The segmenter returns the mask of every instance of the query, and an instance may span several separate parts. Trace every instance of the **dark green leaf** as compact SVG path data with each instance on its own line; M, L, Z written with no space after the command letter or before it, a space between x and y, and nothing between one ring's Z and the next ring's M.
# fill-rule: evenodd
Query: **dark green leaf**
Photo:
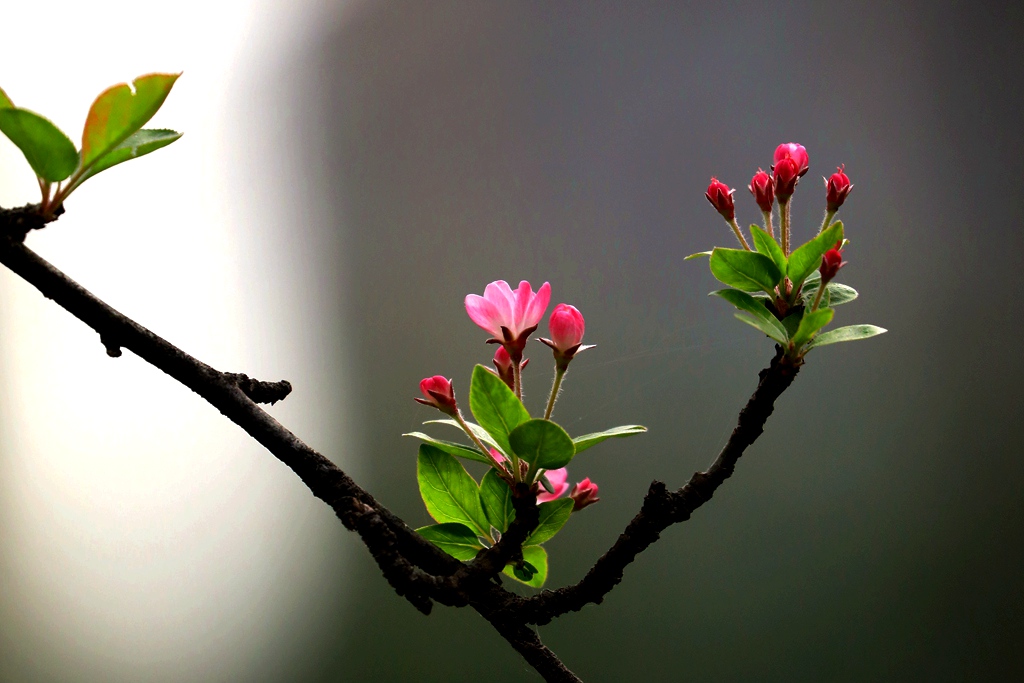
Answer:
M787 259L778 242L768 233L756 225L751 225L750 228L755 246L758 252L767 256L776 264L781 273L785 273L787 269Z
M760 253L738 249L715 248L710 258L710 269L715 277L728 286L745 291L753 291L762 290L770 294L782 278L782 273L771 258Z
M805 309L799 306L795 311L786 316L782 321L782 323L791 339L796 334L803 316Z
M601 432L587 434L573 438L576 454L610 438L619 438L647 432L647 428L639 425L627 425L615 427Z
M530 586L535 588L539 588L543 586L546 580L548 572L548 560L546 551L541 546L527 546L522 549L524 561L532 566L532 569L536 572L529 581L523 580L515 576L514 569L514 562L507 565L503 571L506 575Z
M134 133L106 154L96 160L84 177L88 178L125 161L140 157L170 144L179 139L183 134L169 130L153 130L143 129Z
M483 547L476 535L471 529L461 523L446 523L419 528L417 532L443 550L457 559L464 561L472 560Z
M419 439L435 446L441 450L452 455L487 464L492 466L495 462L490 458L482 454L478 449L461 444L453 442L437 439L429 435L419 432L410 432L402 435Z
M528 584L538 572L538 569L528 562L524 560L524 561L512 565L513 573L514 577L520 581Z
M858 294L856 290L851 287L839 283L831 282L827 286L819 305L821 307L833 307L847 303L857 298ZM812 305L820 284L820 273L819 278L815 283L809 284L805 281L805 288L803 292L803 296L804 302L808 307Z
M704 251L702 252L698 252L684 257L684 261L687 260L691 260L696 259L702 257L708 257L713 253L710 251Z
M817 236L791 253L788 264L788 275L793 284L794 290L802 285L807 278L820 267L822 257L826 251L833 248L836 242L843 238L843 225L841 221L837 221Z
M744 292L734 289L723 289L711 293L724 299L736 307L749 313L755 318L752 322L744 317L738 318L755 327L771 338L781 343L785 343L788 339L788 334L780 321L767 310L762 300L757 299Z
M498 474L497 470L491 468L483 477L480 487L480 495L486 515L491 525L501 533L505 533L515 515L512 503L511 488Z
M489 524L481 503L478 485L460 463L451 455L431 445L421 444L417 464L417 475L420 492L429 513L439 523L455 522L465 524L482 536L489 536Z
M509 436L509 442L514 453L536 468L555 469L563 467L570 462L575 453L575 447L571 438L560 426L548 420L540 419L531 419L516 427Z
M479 425L472 422L466 421L467 426L478 439L488 447L501 451L504 456L509 454L502 450L486 430ZM425 421L424 424L443 424L455 427L464 434L462 427L456 420L448 418Z
M47 181L56 182L66 179L73 173L78 164L78 153L70 139L51 122L43 117L30 111L13 107L2 107L0 111L0 129L21 151L37 176Z
M887 330L873 325L865 324L837 328L821 334L811 341L807 349L830 344L869 338L887 332Z
M573 510L574 502L571 498L565 498L539 504L539 524L526 541L524 545L540 545L549 540L563 527L568 520Z
M180 74L148 74L136 78L131 87L124 83L110 87L97 97L90 109L83 132L82 143L82 168L87 171L91 165L123 142L142 127L153 116L163 103Z
M797 331L792 340L794 346L798 348L810 340L818 330L825 326L831 321L834 314L833 309L826 308L811 312L805 312L801 320Z
M502 380L482 365L477 365L473 371L470 389L470 407L476 420L486 430L505 453L510 452L509 434L517 427L531 418L522 403Z

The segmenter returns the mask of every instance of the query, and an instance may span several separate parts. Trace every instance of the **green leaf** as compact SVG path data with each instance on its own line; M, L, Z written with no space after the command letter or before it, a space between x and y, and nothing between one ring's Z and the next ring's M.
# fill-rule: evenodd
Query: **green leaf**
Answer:
M791 338L796 334L806 309L802 307L798 307L781 321L789 336Z
M535 573L530 580L526 580L518 578L515 573L515 564L511 563L504 568L503 572L508 576L534 588L539 588L543 586L546 580L548 572L548 560L546 551L541 546L526 546L522 549L524 561L529 564Z
M883 328L868 324L862 324L837 328L821 334L811 341L808 345L808 349L835 343L851 341L869 338L887 332L887 330Z
M514 453L535 468L554 469L563 467L570 462L575 453L575 445L563 428L551 421L542 419L531 419L516 427L509 436L509 442Z
M0 109L13 108L14 104L2 89L0 89Z
M768 233L756 225L751 224L750 228L755 246L758 252L767 256L774 262L779 269L781 273L785 273L787 269L787 259L778 242Z
M698 252L684 257L684 261L696 259L702 257L709 257L712 253L712 251L704 251Z
M837 221L817 236L791 253L788 264L788 275L793 284L794 290L802 285L807 278L820 267L822 257L826 251L834 247L836 242L843 238L843 225L841 221Z
M183 134L170 130L158 129L152 130L144 129L135 132L114 148L96 160L89 170L83 175L83 179L91 177L120 163L140 157L170 144L179 139Z
M437 439L429 435L419 432L412 432L401 435L419 439L436 447L445 452L455 456L491 465L495 462L488 457L483 455L478 449L461 444L453 442Z
M782 278L782 273L771 258L760 253L738 249L719 248L714 249L710 258L710 269L715 277L728 286L745 291L753 291L762 290L770 294Z
M563 527L568 520L573 510L574 502L570 497L546 502L539 505L539 522L537 527L527 539L523 545L540 545L549 540Z
M501 451L503 455L508 455L508 451L500 448L498 444L484 428L470 421L466 421L466 423L472 433L482 442L487 446ZM443 424L455 427L462 433L465 433L462 427L456 420L449 418L439 419L426 421L424 424Z
M723 289L711 293L724 299L738 308L749 313L753 316L752 320L744 316L738 318L758 329L771 338L781 343L785 343L789 337L786 330L778 319L767 310L762 300L757 299L744 292L734 289Z
M475 419L492 436L494 441L500 445L502 452L510 453L509 434L521 424L529 420L530 416L522 403L501 379L482 365L477 365L473 371L470 389L470 406Z
M464 561L472 560L483 547L476 535L471 529L461 523L444 523L420 528L416 531L441 549L459 560Z
M489 524L481 503L478 485L461 464L451 455L429 444L421 444L417 464L417 476L421 495L429 513L439 523L457 522L469 526L480 536L489 536Z
M805 312L797 330L792 339L793 344L797 349L810 340L819 329L830 323L834 314L833 309L825 308L810 312Z
M0 109L0 129L22 152L35 173L45 181L56 182L66 179L73 173L78 164L78 153L70 139L51 122L45 118L31 111L8 106Z
M124 83L112 86L99 95L90 108L83 131L81 167L87 172L91 165L123 142L150 120L163 103L180 74L146 74L135 79L131 87Z
M819 305L822 307L833 307L847 303L854 300L858 297L858 292L851 287L838 283L833 282L828 284ZM808 284L805 280L805 288L802 295L805 303L808 307L812 305L815 297L820 286L820 278L813 284Z
M497 470L491 468L483 477L480 487L480 495L487 518L491 525L501 533L505 533L515 516L510 486L499 476Z
M582 451L610 438L619 438L647 432L647 428L639 425L627 425L612 428L601 432L591 433L576 437L572 439L575 446L575 453L578 454Z

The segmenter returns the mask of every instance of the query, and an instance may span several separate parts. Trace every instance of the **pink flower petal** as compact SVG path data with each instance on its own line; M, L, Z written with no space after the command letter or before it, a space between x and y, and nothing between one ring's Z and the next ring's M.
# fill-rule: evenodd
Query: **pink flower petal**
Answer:
M551 293L550 283L545 282L538 290L527 307L522 322L522 329L538 325L544 314L550 301Z
M500 327L504 326L511 329L514 323L514 309L515 297L509 285L503 280L498 280L487 285L484 291L484 298L493 304L499 315L497 319L499 332L496 336L501 339Z
M501 339L502 335L500 328L504 323L501 315L494 303L476 294L466 295L465 306L467 313L473 322L496 338Z

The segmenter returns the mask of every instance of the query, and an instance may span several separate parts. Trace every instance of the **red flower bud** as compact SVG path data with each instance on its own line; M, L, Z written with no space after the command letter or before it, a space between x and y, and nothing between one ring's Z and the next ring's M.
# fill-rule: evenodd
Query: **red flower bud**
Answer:
M845 165L837 168L837 172L825 181L827 192L827 210L834 213L841 207L853 187L844 171Z
M833 248L824 254L821 265L819 269L821 276L823 286L832 280L841 268L847 264L842 259L842 254L837 248Z
M581 313L573 306L562 303L555 307L549 319L549 327L551 332L554 348L564 353L573 347L580 345L585 329L585 322Z
M426 378L420 382L420 390L425 398L414 398L419 403L432 406L445 413L454 417L458 410L450 380L440 375Z
M570 494L570 498L574 501L573 512L578 511L600 500L597 495L598 491L598 486L589 480L589 478L585 478L574 486Z
M498 346L492 362L497 370L498 375L510 389L514 389L514 376L513 361L504 346Z
M754 197L756 202L763 212L771 212L775 197L774 183L768 173L759 168L758 172L754 175L748 188Z
M734 220L734 201L732 195L735 190L730 189L728 186L716 180L716 178L712 177L705 196L718 212L728 221Z
M797 166L797 175L802 177L809 170L809 157L805 147L796 143L785 143L778 146L774 154L774 164L778 165L782 159L789 158L793 160Z
M781 203L787 202L794 192L799 176L797 162L790 158L783 158L775 164L773 171L774 175L775 193Z

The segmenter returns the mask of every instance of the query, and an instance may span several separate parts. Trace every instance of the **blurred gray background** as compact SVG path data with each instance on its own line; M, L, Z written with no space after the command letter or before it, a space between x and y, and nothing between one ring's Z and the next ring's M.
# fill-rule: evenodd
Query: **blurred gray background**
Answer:
M1024 677L1024 470L1020 442L1020 316L1024 149L1021 132L1024 8L1012 3L868 3L438 2L366 2L315 32L253 88L274 92L295 195L315 204L307 213L280 217L298 257L283 272L306 284L301 305L324 313L308 333L319 339L324 389L349 405L317 445L336 461L356 460L361 483L414 526L429 523L414 483L416 443L400 436L435 416L412 401L420 377L443 373L465 398L473 362L489 362L493 349L464 313L462 298L493 280L552 282L553 302L571 302L586 315L589 351L574 362L555 416L573 435L629 422L646 424L649 435L605 443L571 463L571 480L589 476L600 485L602 502L577 516L549 546L551 588L578 580L630 520L654 477L678 487L722 447L772 350L770 342L734 320L730 307L705 295L716 287L704 261L683 262L684 255L731 242L731 235L702 195L712 174L734 188L742 226L760 218L745 186L782 141L806 145L812 165L794 197L795 239L809 238L820 223L825 193L818 179L843 164L856 187L841 213L851 242L841 280L859 289L862 298L838 310L837 324L875 323L891 331L873 340L815 350L758 441L711 503L641 556L606 602L540 629L544 639L584 681L1013 680ZM340 526L314 536L322 559L303 581L301 606L279 625L268 664L245 681L523 681L540 679L474 612L439 608L427 619L391 591L366 552ZM548 350L536 343L525 378L528 407L540 410L550 382ZM331 515L323 505L306 513L327 526Z

